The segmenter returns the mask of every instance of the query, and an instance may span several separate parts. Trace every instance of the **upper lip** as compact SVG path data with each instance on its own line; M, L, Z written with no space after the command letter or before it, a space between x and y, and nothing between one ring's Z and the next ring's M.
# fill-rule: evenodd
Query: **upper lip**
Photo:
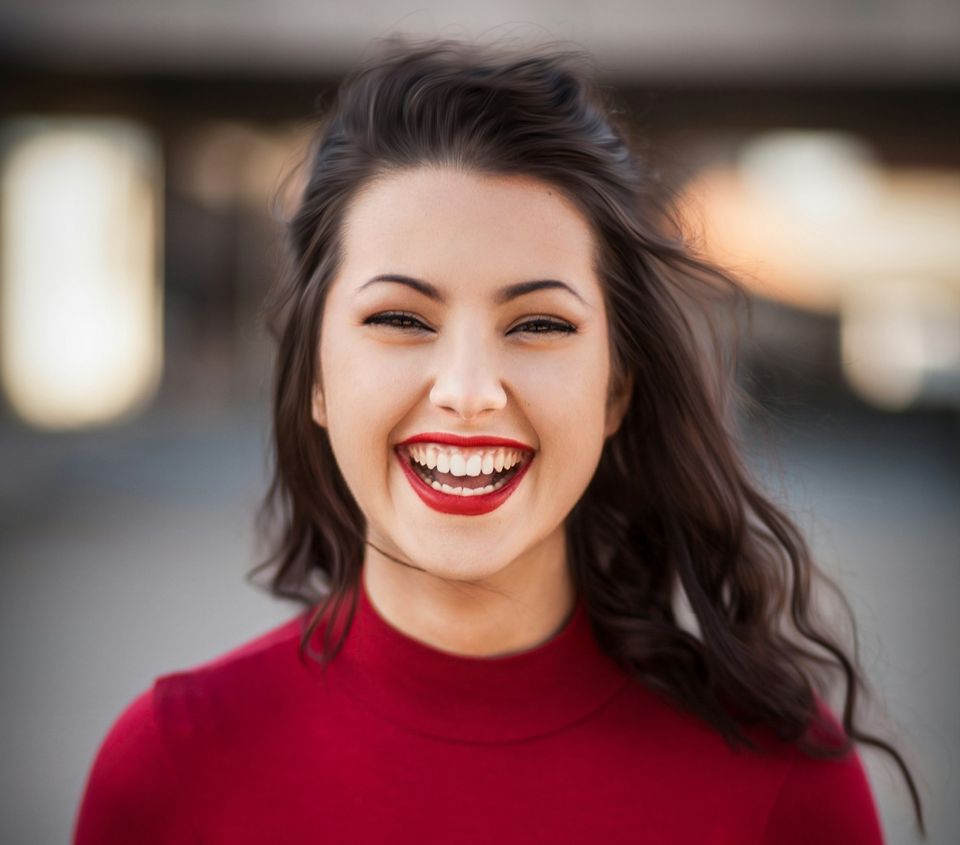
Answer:
M464 436L450 433L436 432L428 432L415 435L397 444L401 446L417 443L427 442L467 447L499 446L523 450L531 452L536 451L530 446L513 439L489 435Z

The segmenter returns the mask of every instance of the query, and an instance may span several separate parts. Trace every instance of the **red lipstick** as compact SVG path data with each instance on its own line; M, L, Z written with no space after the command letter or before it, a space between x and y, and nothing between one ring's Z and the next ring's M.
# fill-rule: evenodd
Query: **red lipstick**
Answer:
M532 455L525 458L516 472L501 487L487 494L465 496L450 494L434 488L413 468L408 453L401 446L422 442L454 445L463 447L500 446L522 450L530 453L534 451L527 445L511 439L488 436L465 437L441 433L419 434L406 440L395 449L395 453L408 481L422 501L430 507L442 513L470 516L488 513L500 507L517 488L532 462Z
M477 436L463 436L454 434L438 432L430 432L414 435L398 445L404 445L427 442L465 447L499 446L534 452L533 448L528 445L512 439L494 436L481 435Z

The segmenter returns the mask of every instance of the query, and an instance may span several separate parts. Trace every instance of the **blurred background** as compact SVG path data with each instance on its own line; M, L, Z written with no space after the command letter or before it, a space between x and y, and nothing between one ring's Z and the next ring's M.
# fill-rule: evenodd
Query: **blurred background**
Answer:
M260 319L261 302L278 268L279 220L270 200L305 149L313 117L331 100L339 79L369 48L370 39L394 32L496 41L569 39L590 51L627 107L639 143L676 193L692 234L706 253L739 274L751 290L755 320L741 347L738 378L758 407L741 415L741 438L763 486L803 525L821 565L846 588L860 623L861 657L885 710L875 724L903 750L921 784L933 842L959 842L960 675L957 656L960 574L960 4L946 0L825 0L812 4L747 0L614 0L492 3L304 2L1 0L0 7L0 699L3 743L0 838L5 843L66 843L93 754L120 710L158 675L204 661L288 618L296 610L254 589L243 576L261 557L252 519L268 478L270 343ZM906 787L885 756L862 750L890 843L916 841Z

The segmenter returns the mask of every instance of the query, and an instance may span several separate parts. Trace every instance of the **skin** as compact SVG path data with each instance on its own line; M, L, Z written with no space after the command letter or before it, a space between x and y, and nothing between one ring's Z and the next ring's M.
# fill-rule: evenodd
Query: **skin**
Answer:
M394 628L437 649L468 656L498 656L530 649L550 639L570 617L576 596L567 563L563 523L595 472L605 438L616 430L626 409L629 388L606 405L610 368L607 322L599 280L593 269L594 237L586 218L553 187L532 177L487 175L444 168L420 167L383 176L358 194L344 219L341 267L329 290L321 325L318 379L311 413L316 424L327 429L338 465L367 520L369 541L405 563L398 563L367 545L363 571L364 584L373 606ZM500 508L480 516L448 515L426 506L409 485L392 448L414 434L431 431L511 437L538 451L521 485ZM493 293L504 285L536 279L561 279L583 298L555 289L533 291L505 304L494 304ZM377 282L359 290L372 277L385 273L406 275L435 285L447 299L444 305L399 283ZM370 316L388 311L403 311L419 320L425 329L364 323ZM576 333L536 333L523 323L545 317L576 327Z

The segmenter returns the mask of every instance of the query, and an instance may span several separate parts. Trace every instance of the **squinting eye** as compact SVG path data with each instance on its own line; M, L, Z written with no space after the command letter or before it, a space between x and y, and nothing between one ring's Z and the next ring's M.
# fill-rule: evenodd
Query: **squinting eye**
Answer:
M364 324L379 324L403 330L412 329L416 331L428 330L426 326L414 317L403 312L383 312L369 317L364 320Z
M364 325L382 325L407 331L419 332L431 330L415 317L405 312L381 312L364 319ZM539 317L517 325L512 331L524 331L529 334L569 334L577 332L577 328L568 323L550 318Z
M519 324L516 328L517 330L526 327L536 327L538 328L528 330L528 333L535 334L546 334L557 333L568 334L575 333L578 329L568 323L546 318L538 318Z

